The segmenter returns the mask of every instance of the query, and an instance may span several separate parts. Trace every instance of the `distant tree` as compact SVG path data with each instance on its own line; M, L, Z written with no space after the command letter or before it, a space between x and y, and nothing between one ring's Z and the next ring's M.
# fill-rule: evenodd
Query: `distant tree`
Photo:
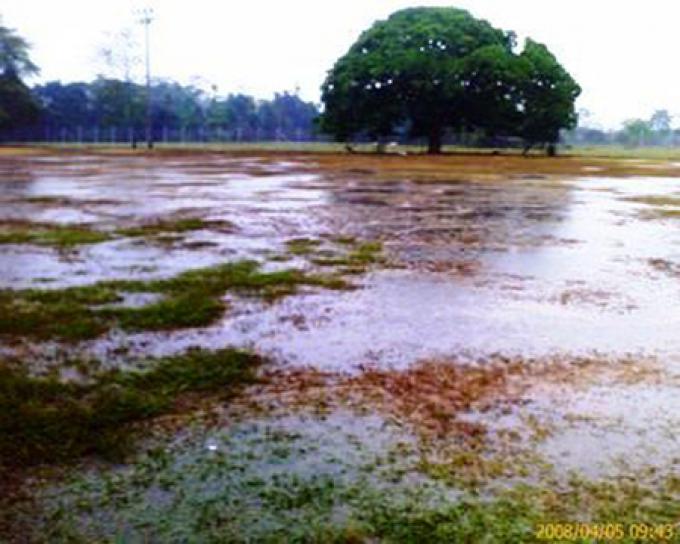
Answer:
M12 30L0 24L0 128L6 129L34 123L38 118L39 108L29 89L22 80L23 77L37 74L39 70L29 57L29 43Z
M649 123L651 130L661 132L667 132L671 130L672 117L667 110L661 109L654 112L651 117Z
M667 110L663 109L654 111L649 121L649 127L654 133L653 138L656 145L668 145L670 139L672 135L672 130L671 126L672 122L672 117Z
M366 31L330 71L322 87L322 98L325 108L320 123L321 129L340 140L348 140L361 134L379 140L393 134L397 128L405 128L410 136L427 138L429 153L440 153L445 131L482 130L490 134L512 134L523 137L529 147L541 143L553 144L558 141L560 129L575 126L574 101L581 90L546 47L528 39L521 55L514 54L515 35L492 27L488 22L476 19L466 11L453 8L411 8L396 12L384 21L379 21Z
M4 75L14 75L20 77L25 77L39 73L39 69L31 60L29 54L30 46L26 40L18 35L15 30L6 27L2 25L2 21L0 18L0 72Z
M587 127L578 126L572 131L568 133L568 143L575 145L601 145L609 143L610 139L612 135L600 129Z
M231 94L224 99L224 105L228 126L234 133L235 140L251 139L256 136L256 130L258 121L257 110L258 108L256 100L251 96L243 94Z
M49 126L59 127L72 126L86 126L95 122L91 87L85 83L75 83L63 84L58 81L54 81L34 87L33 92L41 105L43 121Z
M40 111L38 106L31 93L29 88L14 74L2 74L0 77L0 128L5 129L12 129L33 124L38 120Z
M104 73L99 75L99 81L104 84L106 94L110 97L115 104L114 108L120 112L119 122L131 130L131 145L135 149L137 140L137 131L143 122L143 117L139 117L137 89L133 82L135 69L140 65L139 44L131 30L126 28L108 35L107 40L99 49L98 54L104 66ZM100 84L99 88L100 92L104 88ZM105 109L111 109L107 105L103 105ZM105 118L110 119L110 115L105 114ZM116 93L120 93L120 96L112 96ZM122 104L120 108L115 106Z
M105 126L118 126L133 129L142 125L144 117L144 102L143 89L131 82L100 77L90 84L90 88L93 112L98 122Z
M631 119L624 122L623 129L621 133L621 136L623 143L629 146L634 147L647 145L652 134L652 129L649 122L642 119Z
M310 134L313 127L314 120L319 113L313 104L302 101L296 94L286 92L275 94L274 99L270 101L260 101L257 110L257 124L267 139L296 139L302 134Z
M200 126L204 123L205 117L205 96L202 90L191 85L185 86L179 84L175 82L163 82L152 87L152 95L159 105L162 103L167 115L173 117L176 121L178 128L185 129ZM158 118L153 122L158 125ZM158 106L154 109L158 112Z

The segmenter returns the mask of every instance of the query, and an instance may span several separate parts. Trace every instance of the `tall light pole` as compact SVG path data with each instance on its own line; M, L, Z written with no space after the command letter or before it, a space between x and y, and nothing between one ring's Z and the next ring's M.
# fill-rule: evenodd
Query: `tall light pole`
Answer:
M151 88L150 65L149 27L153 19L153 9L149 7L146 7L139 12L140 17L139 22L144 25L145 35L145 56L146 78L146 114L145 127L147 147L149 149L153 149L153 144L151 120Z

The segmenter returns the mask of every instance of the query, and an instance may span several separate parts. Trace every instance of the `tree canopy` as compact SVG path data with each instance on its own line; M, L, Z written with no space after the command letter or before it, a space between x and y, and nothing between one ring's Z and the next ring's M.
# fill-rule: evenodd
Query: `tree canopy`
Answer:
M39 109L29 89L20 78L38 73L38 67L30 60L28 43L13 30L2 25L0 20L0 128L9 128L32 122L37 119Z
M528 146L557 142L560 129L573 127L577 120L573 104L581 89L545 46L528 39L521 54L515 53L515 34L497 29L464 10L453 8L409 8L394 13L386 20L377 22L365 32L329 72L322 86L322 98L325 108L321 121L322 129L340 140L348 140L360 134L379 139L388 137L400 131L414 137L426 137L430 153L440 152L445 131L483 130L490 135L520 136Z

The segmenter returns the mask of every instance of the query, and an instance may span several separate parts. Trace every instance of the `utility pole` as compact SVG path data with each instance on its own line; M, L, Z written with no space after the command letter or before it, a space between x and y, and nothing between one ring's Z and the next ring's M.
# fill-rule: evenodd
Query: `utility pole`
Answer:
M151 123L151 87L150 64L149 26L153 20L153 8L146 7L140 11L140 17L139 22L144 25L145 33L145 56L146 78L146 116L145 129L147 146L148 150L153 148L152 128Z

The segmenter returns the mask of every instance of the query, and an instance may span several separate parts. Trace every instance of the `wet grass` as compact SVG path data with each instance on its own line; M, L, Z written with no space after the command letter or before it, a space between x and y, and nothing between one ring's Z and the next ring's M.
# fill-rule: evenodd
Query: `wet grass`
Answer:
M636 542L628 533L630 524L673 524L680 514L677 480L669 479L652 489L627 480L595 482L574 478L564 485L548 481L532 484L518 484L488 493L467 492L440 485L437 480L425 479L388 467L383 472L341 457L336 461L320 461L316 442L303 432L290 432L249 424L230 431L227 439L212 439L212 448L187 449L156 448L143 457L128 471L112 471L86 476L45 496L46 509L44 523L47 539L69 539L76 542L108 540L182 542L355 542L424 543L456 542L522 543L536 541L542 523L620 524L625 531L617 541ZM576 542L601 541L605 538L576 538L567 539ZM367 445L355 439L350 448L362 448Z
M82 226L68 226L28 223L12 223L0 227L0 244L31 244L43 246L71 247L83 244L91 244L100 243L112 239L112 234L98 231Z
M129 449L131 433L130 424L172 411L180 395L202 392L230 394L243 384L254 381L254 369L260 362L258 357L242 351L226 350L211 352L196 350L173 357L141 361L144 370L126 372L118 371L102 375L92 384L64 383L53 377L33 377L21 370L0 365L0 468L72 461L86 454L96 454L110 458L120 456Z
M158 237L164 235L179 234L199 230L209 229L224 232L232 232L234 228L232 224L226 221L210 221L196 218L164 220L134 227L124 228L109 232L96 230L84 225L62 225L13 221L0 225L0 244L30 244L62 248L69 248L80 245L100 243L124 237Z
M336 173L346 178L349 173L361 171L380 179L393 179L397 178L446 182L453 180L506 180L513 177L541 175L560 178L581 175L592 177L609 176L618 177L633 176L660 177L678 176L680 166L674 162L680 159L680 149L650 148L626 149L614 146L571 149L552 159L538 153L529 157L521 157L519 150L503 150L464 148L444 147L445 154L438 156L422 154L423 148L416 146L398 146L390 153L380 155L374 153L375 145L357 145L358 154L344 153L342 144L315 143L311 144L287 143L255 143L246 144L213 144L161 145L149 153L145 150L132 151L125 145L87 145L3 147L0 154L10 157L15 154L20 160L25 155L59 155L67 158L74 154L114 156L147 155L161 161L171 157L199 156L205 153L222 153L226 156L260 158L265 161L314 159L314 170L327 174ZM409 156L401 156L404 151Z
M280 260L294 256L301 256L307 258L311 264L322 267L336 267L341 274L355 274L364 272L369 265L384 263L386 260L384 256L382 243L378 241L360 241L352 237L332 237L328 240L334 245L328 248L325 240L318 239L302 238L291 239L286 242L287 255L273 257L274 260Z
M323 242L321 240L306 238L297 238L286 241L287 252L292 255L299 256L306 256L314 253Z
M54 338L71 341L94 338L116 326L128 331L153 330L206 326L218 319L227 308L223 296L230 290L272 301L295 292L302 285L336 289L348 288L347 282L335 276L309 275L297 270L286 270L266 273L259 270L258 264L252 261L243 261L187 271L170 279L143 281L109 281L87 286L53 290L0 290L0 334L38 339ZM122 300L122 293L155 293L163 296L160 300L142 307L122 307L106 306Z
M626 197L625 200L627 201L645 204L652 206L658 206L663 207L667 206L676 207L680 207L680 196L664 195L650 195L648 196L642 196Z
M319 266L336 266L349 267L353 269L362 269L366 266L384 261L382 254L382 244L378 242L365 242L357 245L348 252L343 254L333 254L325 255L322 253L312 258L311 262Z
M657 217L664 219L663 218L667 219L676 218L680 219L680 209L658 209L653 212Z
M676 177L680 172L680 165L660 159L639 161L610 157L564 155L553 158L543 156L521 157L510 153L498 155L471 152L446 154L438 156L418 155L401 156L392 154L386 155L365 154L347 155L330 153L314 155L316 165L315 170L325 174L336 174L340 179L355 178L360 175L362 179L392 181L396 179L407 179L416 182L437 183L478 182L533 178L541 176L551 180L570 178L574 176L601 177L624 177L633 176L656 177Z
M207 229L225 231L233 231L233 225L226 221L210 221L197 218L186 218L188 219L167 220L163 220L135 227L120 229L115 232L119 235L126 237L138 237L155 236L168 233L182 233L199 230Z
M628 529L634 524L674 524L680 516L680 486L676 477L651 474L651 485L642 475L594 481L556 473L549 464L535 477L535 464L543 462L539 454L523 459L516 449L494 458L485 458L486 442L461 440L458 426L444 425L448 431L413 435L405 420L434 419L433 431L441 428L439 421L478 402L479 391L495 391L504 382L503 373L474 369L467 371L427 366L417 370L393 373L376 369L365 371L366 377L351 378L362 391L373 383L388 394L385 409L402 417L374 420L355 411L354 420L334 419L334 411L302 411L293 424L286 406L278 416L268 411L255 419L210 421L208 428L199 423L178 441L159 443L123 468L105 465L37 493L37 508L24 513L29 525L40 533L39 541L273 542L433 542L523 543L536 541L542 523L619 524L624 532L617 542L637 542ZM170 380L148 371L147 391L178 382L176 371L186 363L169 365ZM136 392L141 378L135 373L112 379L117 386ZM212 377L196 380L191 376L186 391L219 381ZM314 378L309 385L329 402L329 392ZM575 542L604 541L604 537L568 538ZM433 454L441 461L428 467L421 461ZM279 382L267 382L256 389L271 387L281 393ZM527 465L530 478L510 467ZM445 396L444 402L434 398L436 391Z
M626 201L647 205L648 207L640 212L640 216L644 219L669 219L680 218L680 197L672 195L650 195L648 196L638 196L625 198Z

